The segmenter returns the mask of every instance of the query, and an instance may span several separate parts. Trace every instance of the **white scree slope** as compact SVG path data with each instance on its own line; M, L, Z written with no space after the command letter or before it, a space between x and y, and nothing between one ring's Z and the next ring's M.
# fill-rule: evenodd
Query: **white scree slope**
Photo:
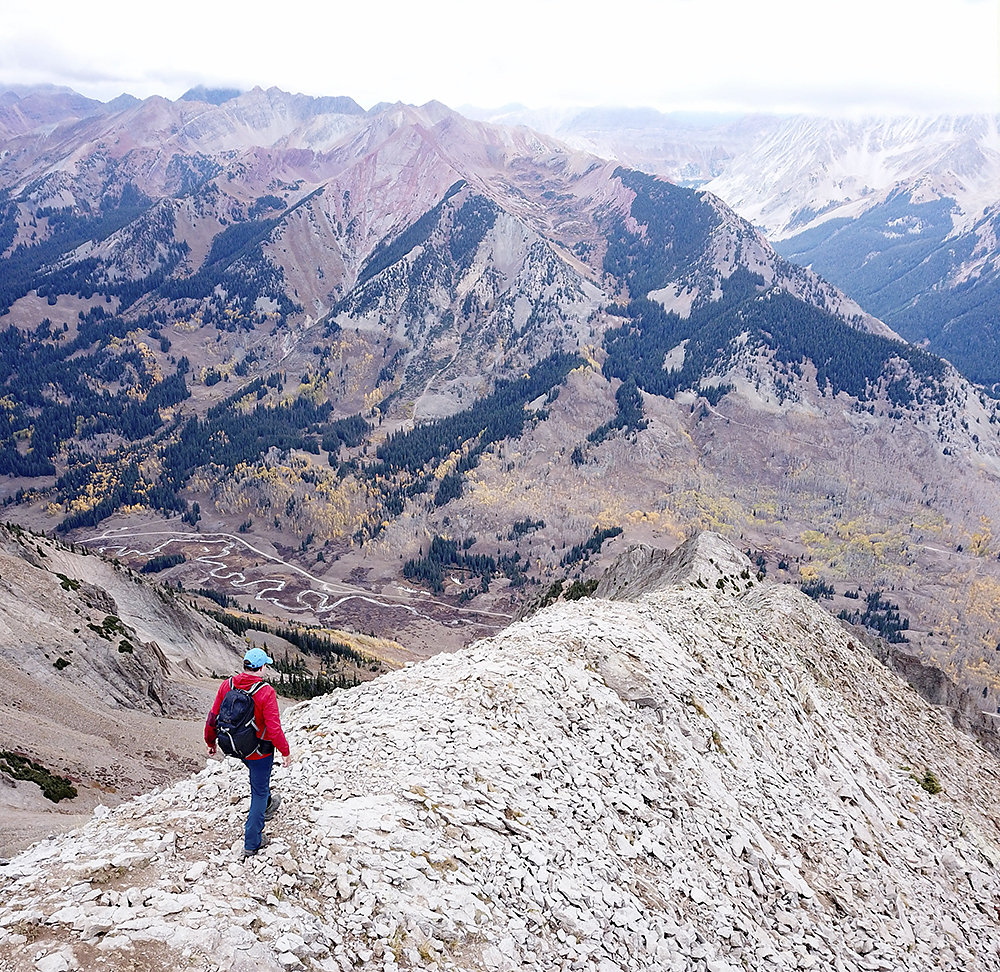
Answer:
M719 537L701 534L671 558L648 557L646 584L641 554L619 572L633 599L558 603L487 641L291 710L287 721L297 762L275 780L285 799L268 848L247 864L238 860L247 788L241 765L214 761L190 780L102 813L79 831L38 844L0 869L5 889L0 915L0 968L76 969L567 969L592 970L999 969L1000 836L997 762L865 651L840 624L797 590L758 582L747 559ZM944 784L942 793L927 792L928 770Z

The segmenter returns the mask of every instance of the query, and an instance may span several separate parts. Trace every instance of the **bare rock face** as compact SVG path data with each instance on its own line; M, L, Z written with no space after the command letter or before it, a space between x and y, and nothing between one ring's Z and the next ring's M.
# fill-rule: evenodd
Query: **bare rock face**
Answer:
M996 714L980 709L978 694L960 686L941 669L927 664L910 652L873 636L864 629L853 628L854 632L882 662L908 682L930 704L941 707L949 711L956 726L975 735L986 748L995 755L1000 756L1000 720Z
M32 958L54 968L168 969L184 960L205 968L338 970L347 968L664 970L815 969L969 970L999 968L996 903L1000 898L1000 774L996 761L882 665L840 624L798 590L760 582L741 588L741 554L711 535L693 540L643 581L650 590L628 598L560 602L488 640L290 710L285 721L296 761L273 778L284 799L267 848L245 863L240 854L247 795L246 771L235 761L213 761L192 778L109 811L101 808L80 831L36 845L1 868L0 966ZM618 578L638 584L643 553Z
M94 584L82 580L78 589L80 593L81 600L89 607L98 611L102 611L107 615L118 615L119 611L116 601L106 590Z
M747 590L757 583L757 571L748 558L720 535L707 531L695 535L672 551L641 544L629 548L606 571L599 582L596 596L616 600L634 600L641 595L673 586L689 585L704 588L730 589L736 591Z

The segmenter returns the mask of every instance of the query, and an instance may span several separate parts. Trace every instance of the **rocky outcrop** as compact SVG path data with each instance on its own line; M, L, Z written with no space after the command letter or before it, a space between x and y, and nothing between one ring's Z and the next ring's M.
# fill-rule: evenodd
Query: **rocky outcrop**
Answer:
M694 535L672 551L643 544L634 545L620 555L602 575L595 592L598 597L633 600L643 594L676 586L714 587L738 592L749 589L764 579L748 558L715 532L705 531ZM945 708L956 726L975 735L994 755L1000 756L1000 729L996 716L981 710L975 697L966 689L962 689L941 669L925 663L913 653L874 635L863 627L847 624L852 636L869 650L876 658L902 678L932 705Z
M691 970L723 972L740 969L958 970L999 968L1000 777L996 761L880 663L837 622L798 590L769 584L711 583L713 563L739 563L740 553L709 537L663 562L664 573L681 580L630 599L560 602L488 640L291 710L286 720L296 762L274 778L285 799L265 851L245 864L239 856L247 786L242 765L213 761L191 779L96 816L78 832L41 843L0 869L6 892L0 910L0 964L34 960L38 968L167 969L183 963L205 969L468 969Z
M946 708L956 726L975 735L986 748L1000 758L1000 723L996 714L982 710L975 694L960 686L944 672L935 666L926 664L915 655L899 645L889 643L853 625L852 631L881 661L905 680L931 704Z
M643 594L676 586L693 586L738 592L747 590L759 581L757 568L729 542L716 533L706 531L694 535L672 551L641 544L630 547L605 571L598 584L595 594L602 598L634 600Z

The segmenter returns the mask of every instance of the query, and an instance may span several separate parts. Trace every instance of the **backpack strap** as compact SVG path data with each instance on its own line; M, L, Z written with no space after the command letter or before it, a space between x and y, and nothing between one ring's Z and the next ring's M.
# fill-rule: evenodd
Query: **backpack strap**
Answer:
M252 696L267 683L262 680L253 685L253 687L241 691L245 691ZM228 678L229 684L229 689L231 690L235 689L234 677Z
M254 752L264 756L268 755L268 752L261 747L270 746L272 753L274 748L271 742L258 735L259 742ZM254 684L252 688L244 690L252 697L257 693L256 692L267 684L263 679ZM254 729L258 733L262 731L262 727L258 726L255 718L253 722Z

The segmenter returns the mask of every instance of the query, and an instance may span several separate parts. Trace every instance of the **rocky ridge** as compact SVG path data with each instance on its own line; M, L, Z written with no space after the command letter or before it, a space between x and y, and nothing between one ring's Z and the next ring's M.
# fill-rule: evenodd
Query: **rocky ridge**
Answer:
M297 762L275 776L285 801L266 850L246 864L238 859L246 786L242 766L212 761L197 776L112 810L100 809L81 831L41 843L1 867L6 893L0 913L0 967L60 972L78 968L330 969L651 969L996 969L1000 850L997 763L884 667L830 616L795 589L758 581L748 561L717 535L703 534L653 569L640 594L557 604L489 639L337 695L296 706L285 719Z

